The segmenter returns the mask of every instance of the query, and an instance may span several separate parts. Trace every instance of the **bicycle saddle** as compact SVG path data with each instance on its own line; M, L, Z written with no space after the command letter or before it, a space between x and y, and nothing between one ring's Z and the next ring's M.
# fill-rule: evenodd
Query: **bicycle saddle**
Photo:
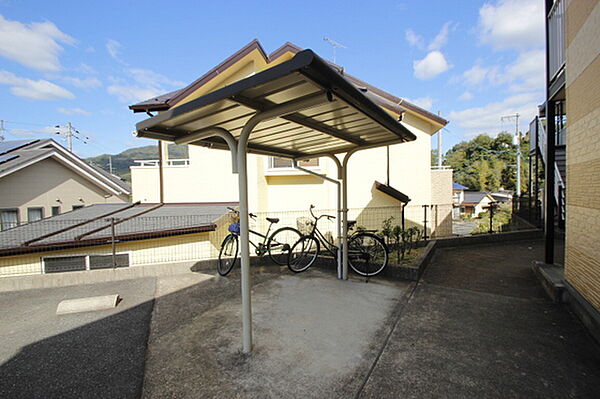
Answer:
M278 223L280 219L278 218L273 218L267 217L266 220L272 223Z
M352 227L352 226L356 225L357 221L355 220L351 221L348 221L348 228Z

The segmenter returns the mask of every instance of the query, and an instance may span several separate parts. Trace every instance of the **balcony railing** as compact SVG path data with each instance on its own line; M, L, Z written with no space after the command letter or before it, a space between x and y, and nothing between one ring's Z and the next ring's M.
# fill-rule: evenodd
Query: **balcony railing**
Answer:
M167 160L165 166L170 167L186 167L190 165L189 159L170 159L172 160ZM159 166L159 160L133 160L137 164L131 167L142 167L151 168Z
M549 68L549 81L552 82L563 68L565 61L565 0L555 0L554 4L549 13L548 18L548 32L549 36L548 40Z

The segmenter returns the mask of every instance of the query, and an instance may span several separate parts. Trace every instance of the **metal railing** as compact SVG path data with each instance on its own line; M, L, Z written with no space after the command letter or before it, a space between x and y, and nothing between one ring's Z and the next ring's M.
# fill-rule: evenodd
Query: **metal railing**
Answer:
M552 82L563 68L565 63L565 0L555 0L554 4L549 13L548 18L548 27L549 41L548 45L549 57L549 81Z
M170 167L185 167L190 165L190 159L170 159L165 162L165 166ZM146 167L150 168L159 166L160 160L133 160L137 164L131 167Z

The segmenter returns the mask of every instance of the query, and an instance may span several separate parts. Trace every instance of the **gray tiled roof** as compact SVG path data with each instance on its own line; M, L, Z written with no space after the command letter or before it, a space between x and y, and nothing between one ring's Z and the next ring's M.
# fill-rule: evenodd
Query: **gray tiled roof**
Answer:
M70 161L80 165L82 169L90 168L85 172L89 173L115 189L125 194L131 194L131 187L117 176L113 175L94 165L88 163L78 157L74 154L68 151L51 139L37 140L13 140L0 143L0 155L2 158L0 161L0 174L8 174L15 170L17 170L23 165L38 158L42 159L47 156L58 154L70 159Z
M220 203L216 204L164 204L160 206L156 204L96 204L49 218L44 219L0 232L0 252L26 252L44 247L71 246L85 245L85 242L103 240L110 243L111 233L111 218L115 223L115 236L128 239L140 239L169 234L183 233L187 230L209 231L214 229L214 222L228 211L226 207L238 205L233 203Z
M464 194L464 201L462 202L469 203L479 203L482 199L488 195L488 193L483 192L465 191Z

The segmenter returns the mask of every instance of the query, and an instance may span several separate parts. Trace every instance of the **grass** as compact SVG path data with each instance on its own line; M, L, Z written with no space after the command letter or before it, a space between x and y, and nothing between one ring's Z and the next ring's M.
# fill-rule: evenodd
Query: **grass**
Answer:
M398 258L398 251L394 248L390 246L389 257L389 264L399 266L411 264L417 258L422 254L426 247L420 247L411 249L410 254L407 250L404 255L404 259Z

